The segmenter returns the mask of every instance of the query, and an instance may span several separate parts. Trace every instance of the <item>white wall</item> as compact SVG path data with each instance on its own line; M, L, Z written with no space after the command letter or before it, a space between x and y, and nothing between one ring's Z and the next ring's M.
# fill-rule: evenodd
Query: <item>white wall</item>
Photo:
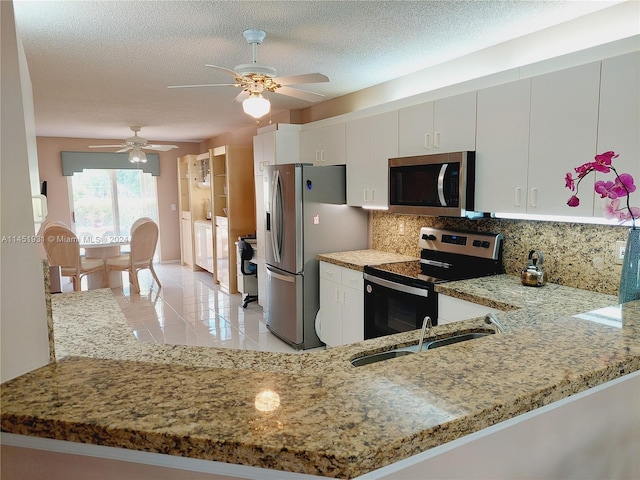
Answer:
M42 263L36 249L32 202L32 177L35 193L39 193L35 144L35 133L32 92L23 50L16 34L12 2L2 1L0 5L1 33L1 94L0 203L0 234L2 238L0 249L0 277L1 381L6 381L48 363L49 359L49 349Z

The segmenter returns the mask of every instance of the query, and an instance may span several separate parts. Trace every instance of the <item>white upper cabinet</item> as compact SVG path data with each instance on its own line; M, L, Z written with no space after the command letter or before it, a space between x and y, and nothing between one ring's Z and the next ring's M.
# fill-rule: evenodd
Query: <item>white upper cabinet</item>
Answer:
M259 131L258 135L254 136L254 171L255 175L261 175L265 165L282 164L298 163L300 156L300 134L301 126L297 125L281 124L273 125L274 128L265 127L264 131Z
M332 125L302 131L300 138L300 161L303 163L311 163L315 165L337 165L346 163L346 157L345 122Z
M602 62L600 99L597 153L613 151L620 156L612 161L618 173L630 173L634 178L637 186L640 183L640 51L608 59ZM595 216L602 216L602 208L605 202L596 194ZM613 180L613 173L596 175L596 179L602 179ZM640 206L640 199L636 193L631 197L633 206Z
M476 177L475 210L487 212L526 213L527 205L527 185L529 154L529 128L531 79L526 79L483 89L478 92L477 117Z
M371 117L350 121L346 123L347 189L347 204L353 206L388 207L388 159L398 156L398 111L393 111Z
M580 206L572 208L565 205L571 194L565 186L564 178L567 172L586 162L592 161L596 152L596 146L598 126L598 102L600 78L600 62L597 62L532 78L530 136L528 182L528 213L554 215L592 216L594 203L593 190L593 176L585 177L579 188Z
M408 156L459 151L475 151L476 115L476 91L404 108L399 111L399 156Z

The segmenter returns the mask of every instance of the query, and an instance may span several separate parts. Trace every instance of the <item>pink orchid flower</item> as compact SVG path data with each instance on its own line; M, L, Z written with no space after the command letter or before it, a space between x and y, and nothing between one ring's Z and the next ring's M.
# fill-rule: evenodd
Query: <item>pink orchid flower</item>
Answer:
M575 207L579 206L580 202L578 197L574 195L572 196L571 196L567 203L567 205L571 207Z
M612 164L612 160L620 156L611 150L594 156L594 161L583 164L574 169L577 174L576 179L570 172L565 175L565 186L574 193L567 202L568 207L579 207L578 188L583 178L593 171L604 173L614 172L615 176L614 180L599 180L594 183L594 190L602 198L607 198L611 200L604 208L604 217L609 218L616 218L622 222L631 220L635 229L635 220L640 217L640 208L630 206L629 197L636 189L633 176L627 173L619 174ZM620 198L626 198L626 205L620 206Z
M622 197L634 192L636 188L633 177L629 174L623 173L618 175L610 191L618 196L616 197Z
M614 199L609 203L605 205L603 209L604 217L609 219L618 218L620 217L619 212L620 214L619 206L620 202L618 199Z
M614 182L610 181L596 181L594 186L595 192L599 194L601 198L607 198L615 199L619 196L611 190L614 186Z
M575 185L574 180L571 173L569 172L568 172L565 177L565 179L566 187L573 191L575 190Z
M619 157L613 151L609 151L595 156L595 162L592 162L592 167L596 170L603 173L609 173L610 169L611 169L612 159Z

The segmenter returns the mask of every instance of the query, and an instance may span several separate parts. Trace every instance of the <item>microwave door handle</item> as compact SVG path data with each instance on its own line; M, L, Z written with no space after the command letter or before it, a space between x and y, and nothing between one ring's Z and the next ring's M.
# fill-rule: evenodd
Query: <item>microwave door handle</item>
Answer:
M438 194L441 206L445 207L447 206L444 189L444 180L447 168L448 168L448 164L446 163L441 166L441 168L438 177L438 187L437 185Z
M280 246L281 242L280 236L282 232L281 224L282 220L281 210L281 202L277 201L281 199L281 188L279 170L275 169L273 174L271 206L272 206L272 226L271 245L275 263L281 263L281 258L280 254L281 250Z

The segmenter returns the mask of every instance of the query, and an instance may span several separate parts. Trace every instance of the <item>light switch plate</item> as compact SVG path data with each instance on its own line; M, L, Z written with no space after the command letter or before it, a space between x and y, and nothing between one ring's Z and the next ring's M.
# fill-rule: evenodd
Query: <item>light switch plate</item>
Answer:
M614 253L615 257L615 263L617 264L621 264L623 263L626 245L626 241L616 241L615 244L615 249Z

